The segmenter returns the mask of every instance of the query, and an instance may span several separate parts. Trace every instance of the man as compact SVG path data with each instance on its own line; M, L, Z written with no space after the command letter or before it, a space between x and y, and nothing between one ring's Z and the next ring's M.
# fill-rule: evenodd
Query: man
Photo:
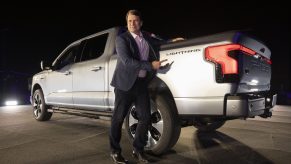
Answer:
M111 157L115 163L128 163L121 154L120 140L121 138L122 125L125 118L131 105L134 103L135 105L138 118L138 123L133 144L133 156L140 161L138 162L149 163L144 154L144 146L146 145L148 128L151 122L150 103L150 99L147 87L151 79L155 76L156 72L160 67L163 61L159 61L159 55L152 39L147 33L141 31L142 23L143 25L140 12L136 10L129 10L126 16L127 25L128 31L120 35L116 40L116 49L118 57L116 67L111 84L115 89L115 105L111 123L110 136Z

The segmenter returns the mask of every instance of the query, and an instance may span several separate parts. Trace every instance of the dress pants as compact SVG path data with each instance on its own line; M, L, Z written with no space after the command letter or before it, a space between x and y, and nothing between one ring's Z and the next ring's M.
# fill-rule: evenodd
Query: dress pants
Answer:
M143 151L144 147L147 142L147 134L151 121L150 97L147 88L147 84L143 78L137 78L133 86L129 91L125 91L115 88L114 92L115 92L115 105L113 114L111 122L111 127L109 136L110 140L110 145L112 153L120 153L121 151L120 142L123 122L132 104L134 103L136 108L136 112L138 119L138 123L134 138L133 145L135 151L139 152Z

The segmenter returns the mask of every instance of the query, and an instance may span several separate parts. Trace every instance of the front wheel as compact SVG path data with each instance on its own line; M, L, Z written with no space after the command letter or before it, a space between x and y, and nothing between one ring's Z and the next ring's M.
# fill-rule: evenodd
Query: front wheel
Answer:
M148 150L157 155L164 153L175 145L179 137L181 129L178 118L177 112L175 112L175 107L171 100L166 96L158 95L155 101L151 100L151 124L148 133L148 139L146 147L145 145L145 150ZM135 105L133 104L130 109L127 115L125 123L125 128L130 141L132 143L135 135L135 131L137 127L138 119L136 113Z
M46 121L50 119L52 115L52 113L47 111L48 109L46 104L45 103L44 97L43 93L41 89L36 89L38 90L34 91L32 103L33 103L33 116L36 120L41 121Z

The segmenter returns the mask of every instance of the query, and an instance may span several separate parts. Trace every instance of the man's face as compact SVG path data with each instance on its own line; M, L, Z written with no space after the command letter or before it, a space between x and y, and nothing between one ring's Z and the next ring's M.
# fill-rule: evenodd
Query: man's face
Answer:
M133 33L138 34L140 33L140 29L142 25L142 20L141 22L140 17L135 15L129 14L127 18L127 27L129 31Z

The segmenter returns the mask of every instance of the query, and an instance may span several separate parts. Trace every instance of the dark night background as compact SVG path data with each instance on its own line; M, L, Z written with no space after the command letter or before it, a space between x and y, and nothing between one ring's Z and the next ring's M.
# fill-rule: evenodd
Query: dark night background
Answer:
M103 2L99 1L84 1L64 1L56 3L49 2L29 3L28 2L4 4L0 4L0 61L1 85L0 92L3 93L7 88L9 82L13 83L17 77L30 77L34 74L40 71L40 60L45 60L52 61L67 45L76 40L86 36L114 26L125 25L125 15L128 9L139 9L142 13L144 20L143 29L160 35L166 38L183 37L188 38L201 36L231 30L248 30L266 44L272 50L272 90L279 93L291 92L291 84L290 27L290 7L285 2L275 1L271 2L257 1L179 1L175 2L167 1L155 1L147 0L143 2L137 0L127 1L107 1ZM27 81L20 81L17 85L27 85Z

